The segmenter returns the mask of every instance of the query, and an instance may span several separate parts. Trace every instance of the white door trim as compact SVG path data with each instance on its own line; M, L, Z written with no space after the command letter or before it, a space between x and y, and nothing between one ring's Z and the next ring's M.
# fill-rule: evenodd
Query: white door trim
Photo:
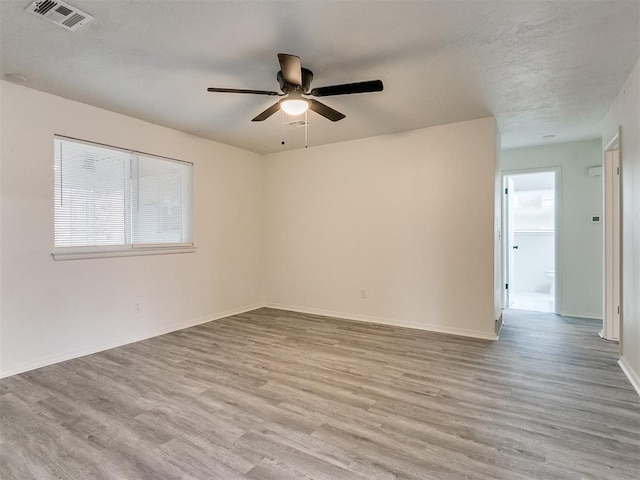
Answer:
M603 176L604 248L604 294L603 302L604 306L603 325L600 335L607 340L619 341L622 321L622 239L622 206L621 185L622 161L620 135L620 129L605 147L603 153Z

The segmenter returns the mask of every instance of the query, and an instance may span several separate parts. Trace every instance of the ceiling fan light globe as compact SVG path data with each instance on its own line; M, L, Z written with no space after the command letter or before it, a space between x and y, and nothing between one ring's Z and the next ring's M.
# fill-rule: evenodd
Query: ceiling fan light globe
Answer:
M286 113L290 115L295 116L299 115L307 111L309 107L308 101L303 99L286 99L288 100L283 100L280 104L282 110Z

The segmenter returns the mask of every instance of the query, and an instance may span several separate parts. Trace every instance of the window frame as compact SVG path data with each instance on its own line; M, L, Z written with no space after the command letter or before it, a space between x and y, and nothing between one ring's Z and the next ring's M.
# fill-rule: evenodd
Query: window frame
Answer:
M55 246L55 238L56 232L55 228L56 208L55 203L56 191L55 172L53 182L53 226L54 246L51 256L53 260L75 260L82 259L156 255L191 253L195 252L197 248L195 244L194 233L194 176L195 163L140 151L72 137L66 135L54 134L54 146L56 140L66 141L109 149L127 153L133 157L137 155L184 164L190 166L191 179L190 206L191 242L178 243L174 242L154 243L133 243L132 238L128 238L129 243L114 245L94 245L65 247ZM133 191L130 187L127 195L132 196Z

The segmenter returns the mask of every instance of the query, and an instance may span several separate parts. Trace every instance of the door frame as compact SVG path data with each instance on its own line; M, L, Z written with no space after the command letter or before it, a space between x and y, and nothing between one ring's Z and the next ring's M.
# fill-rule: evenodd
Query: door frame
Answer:
M512 303L511 298L511 293L507 287L508 283L512 280L512 273L514 270L514 266L511 261L515 255L513 249L513 231L509 228L510 222L513 218L513 214L512 209L513 203L507 193L513 184L513 180L507 175L502 176L502 217L502 230L504 233L503 244L501 245L502 253L502 263L503 269L502 304L503 308L510 308Z
M561 216L562 208L561 174L562 170L560 166L551 166L547 167L532 168L516 170L505 170L501 172L502 186L502 228L503 232L502 239L502 261L503 265L502 274L502 305L505 309L507 298L505 286L508 282L508 273L509 235L505 207L507 201L505 197L505 190L506 177L523 174L536 173L554 173L554 188L555 192L554 201L554 226L555 230L554 235L554 270L555 291L554 314L561 314L562 310L562 267L561 263L562 233L562 220Z
M621 342L623 315L622 307L623 303L622 278L623 269L622 254L622 210L623 206L622 195L622 184L621 179L622 171L621 133L620 128L603 149L603 201L604 223L603 235L604 253L604 263L603 324L600 336L607 340L618 341L621 349L622 341ZM617 157L608 155L617 151Z

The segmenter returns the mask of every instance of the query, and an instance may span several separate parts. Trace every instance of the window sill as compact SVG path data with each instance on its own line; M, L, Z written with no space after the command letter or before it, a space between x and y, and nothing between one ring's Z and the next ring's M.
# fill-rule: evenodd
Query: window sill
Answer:
M61 261L105 258L122 257L175 254L192 253L196 251L196 246L185 246L181 247L175 246L168 246L166 247L146 247L130 248L114 250L104 250L60 251L52 252L51 256L54 261Z

